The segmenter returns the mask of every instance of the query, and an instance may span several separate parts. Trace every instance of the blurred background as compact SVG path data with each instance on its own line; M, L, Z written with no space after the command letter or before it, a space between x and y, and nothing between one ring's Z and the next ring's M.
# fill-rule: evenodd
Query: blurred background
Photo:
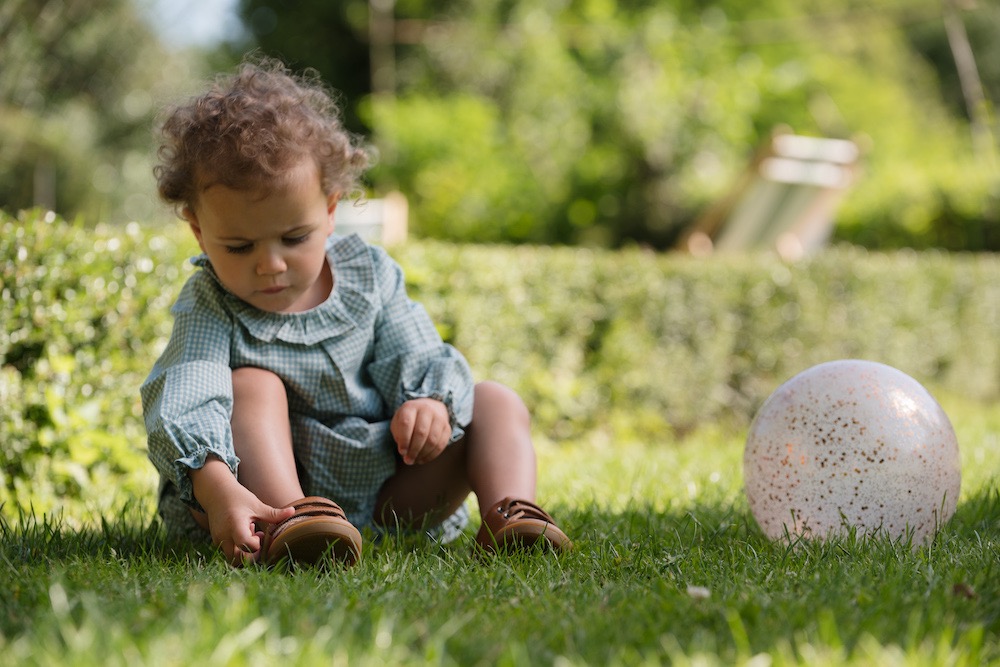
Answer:
M1000 0L492 0L0 0L0 207L10 213L37 206L86 222L173 224L173 213L156 199L153 178L156 115L164 105L199 91L208 76L231 68L251 49L282 58L294 69L314 68L341 94L346 124L377 147L380 159L367 178L373 198L398 190L408 198L410 235L464 241L670 248L695 221L730 190L759 146L783 125L797 134L853 140L862 149L861 173L838 209L833 239L876 249L907 247L978 251L1000 249L1000 186L994 101L1000 98Z

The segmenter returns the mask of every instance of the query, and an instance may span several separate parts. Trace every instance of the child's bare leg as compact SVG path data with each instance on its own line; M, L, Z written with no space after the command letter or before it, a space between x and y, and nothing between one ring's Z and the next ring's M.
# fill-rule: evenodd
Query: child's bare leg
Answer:
M282 507L304 497L294 460L286 390L280 378L269 371L251 367L235 369L232 374L234 405L231 419L235 451L241 461L238 472L238 480L262 501L274 507Z
M562 551L572 548L572 543L549 514L535 503L537 464L531 437L530 415L525 405L513 391L495 383L484 383L476 386L474 417L467 431L468 450L467 471L470 483L478 498L482 524L476 536L477 545L487 551L502 551L540 544L555 551Z
M234 409L231 417L235 451L241 460L237 480L264 503L289 513L269 530L259 557L267 564L273 564L286 557L299 564L317 564L329 558L354 564L361 555L362 537L358 530L348 522L341 508L331 499L311 498L293 513L289 506L305 497L300 481L294 457L287 395L283 381L270 371L248 367L233 371Z
M378 497L376 522L391 526L396 519L412 526L435 525L458 509L471 491L476 494L482 511L508 496L534 501L536 490L536 458L531 438L529 412L517 394L503 385L490 381L475 385L474 417L462 440L451 445L433 461L419 466L400 465L396 474L385 483Z
M491 506L506 497L515 497L534 502L536 493L537 468L535 452L531 437L531 419L527 407L515 392L503 385L493 382L482 382L475 387L474 419L467 429L465 440L469 443L466 472L471 486L477 497L481 510Z
M232 377L234 403L231 421L235 451L241 462L238 471L238 481L265 503L279 509L304 496L298 477L293 455L286 394L282 381L271 372L251 367L233 370ZM196 521L204 530L209 530L208 518L204 513L191 510Z

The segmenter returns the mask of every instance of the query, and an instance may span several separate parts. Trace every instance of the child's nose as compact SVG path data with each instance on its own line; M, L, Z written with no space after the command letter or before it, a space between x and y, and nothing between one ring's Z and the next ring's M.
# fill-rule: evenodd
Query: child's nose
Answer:
M274 250L265 249L258 261L257 268L258 275L273 275L281 273L286 270L286 264L280 253Z

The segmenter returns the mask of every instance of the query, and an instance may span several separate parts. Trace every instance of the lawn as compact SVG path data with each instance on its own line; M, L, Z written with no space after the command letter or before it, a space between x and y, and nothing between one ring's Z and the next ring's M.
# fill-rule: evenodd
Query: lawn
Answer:
M679 442L611 443L597 436L558 444L540 439L541 497L576 541L576 550L559 558L536 554L482 561L470 556L471 537L443 548L416 540L367 545L360 566L334 572L233 570L209 550L168 548L150 526L150 507L139 502L122 517L106 517L84 529L52 515L4 523L0 548L0 649L6 665L253 665L380 664L503 665L537 664L968 665L1000 663L1000 409L958 398L942 401L958 432L963 464L963 492L956 515L929 546L917 548L884 540L840 539L824 543L770 543L756 527L741 492L742 433L702 428Z

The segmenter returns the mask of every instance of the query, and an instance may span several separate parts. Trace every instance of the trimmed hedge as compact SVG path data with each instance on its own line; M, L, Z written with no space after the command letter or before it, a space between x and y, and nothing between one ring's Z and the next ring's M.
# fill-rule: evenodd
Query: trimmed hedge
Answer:
M615 252L565 248L460 246L422 243L409 245L395 252L409 272L413 295L424 302L452 342L466 354L477 373L515 385L535 411L539 429L559 440L602 429L617 439L666 440L709 422L745 427L764 399L784 380L816 363L841 358L863 358L887 363L934 387L976 400L1000 396L1000 264L996 256L902 252L878 255L847 247L829 250L806 262L790 265L770 256L735 256L708 261L635 249Z
M784 380L815 363L840 358L865 358L887 363L934 387L977 400L1000 397L1000 260L993 256L903 252L886 255L839 247L800 264L786 264L770 256L738 256L707 261L640 250L600 251L575 248L481 246L415 241L392 251L406 269L411 295L425 304L445 338L466 354L478 378L503 381L518 390L533 410L538 436L559 442L580 439L670 443L706 423L744 429L763 400ZM150 497L154 474L146 461L138 388L171 331L170 306L191 269L186 260L197 248L183 226L152 230L141 226L85 228L37 211L0 219L0 363L0 515L13 516L30 507L45 513L72 499L74 507L104 511L136 496Z

